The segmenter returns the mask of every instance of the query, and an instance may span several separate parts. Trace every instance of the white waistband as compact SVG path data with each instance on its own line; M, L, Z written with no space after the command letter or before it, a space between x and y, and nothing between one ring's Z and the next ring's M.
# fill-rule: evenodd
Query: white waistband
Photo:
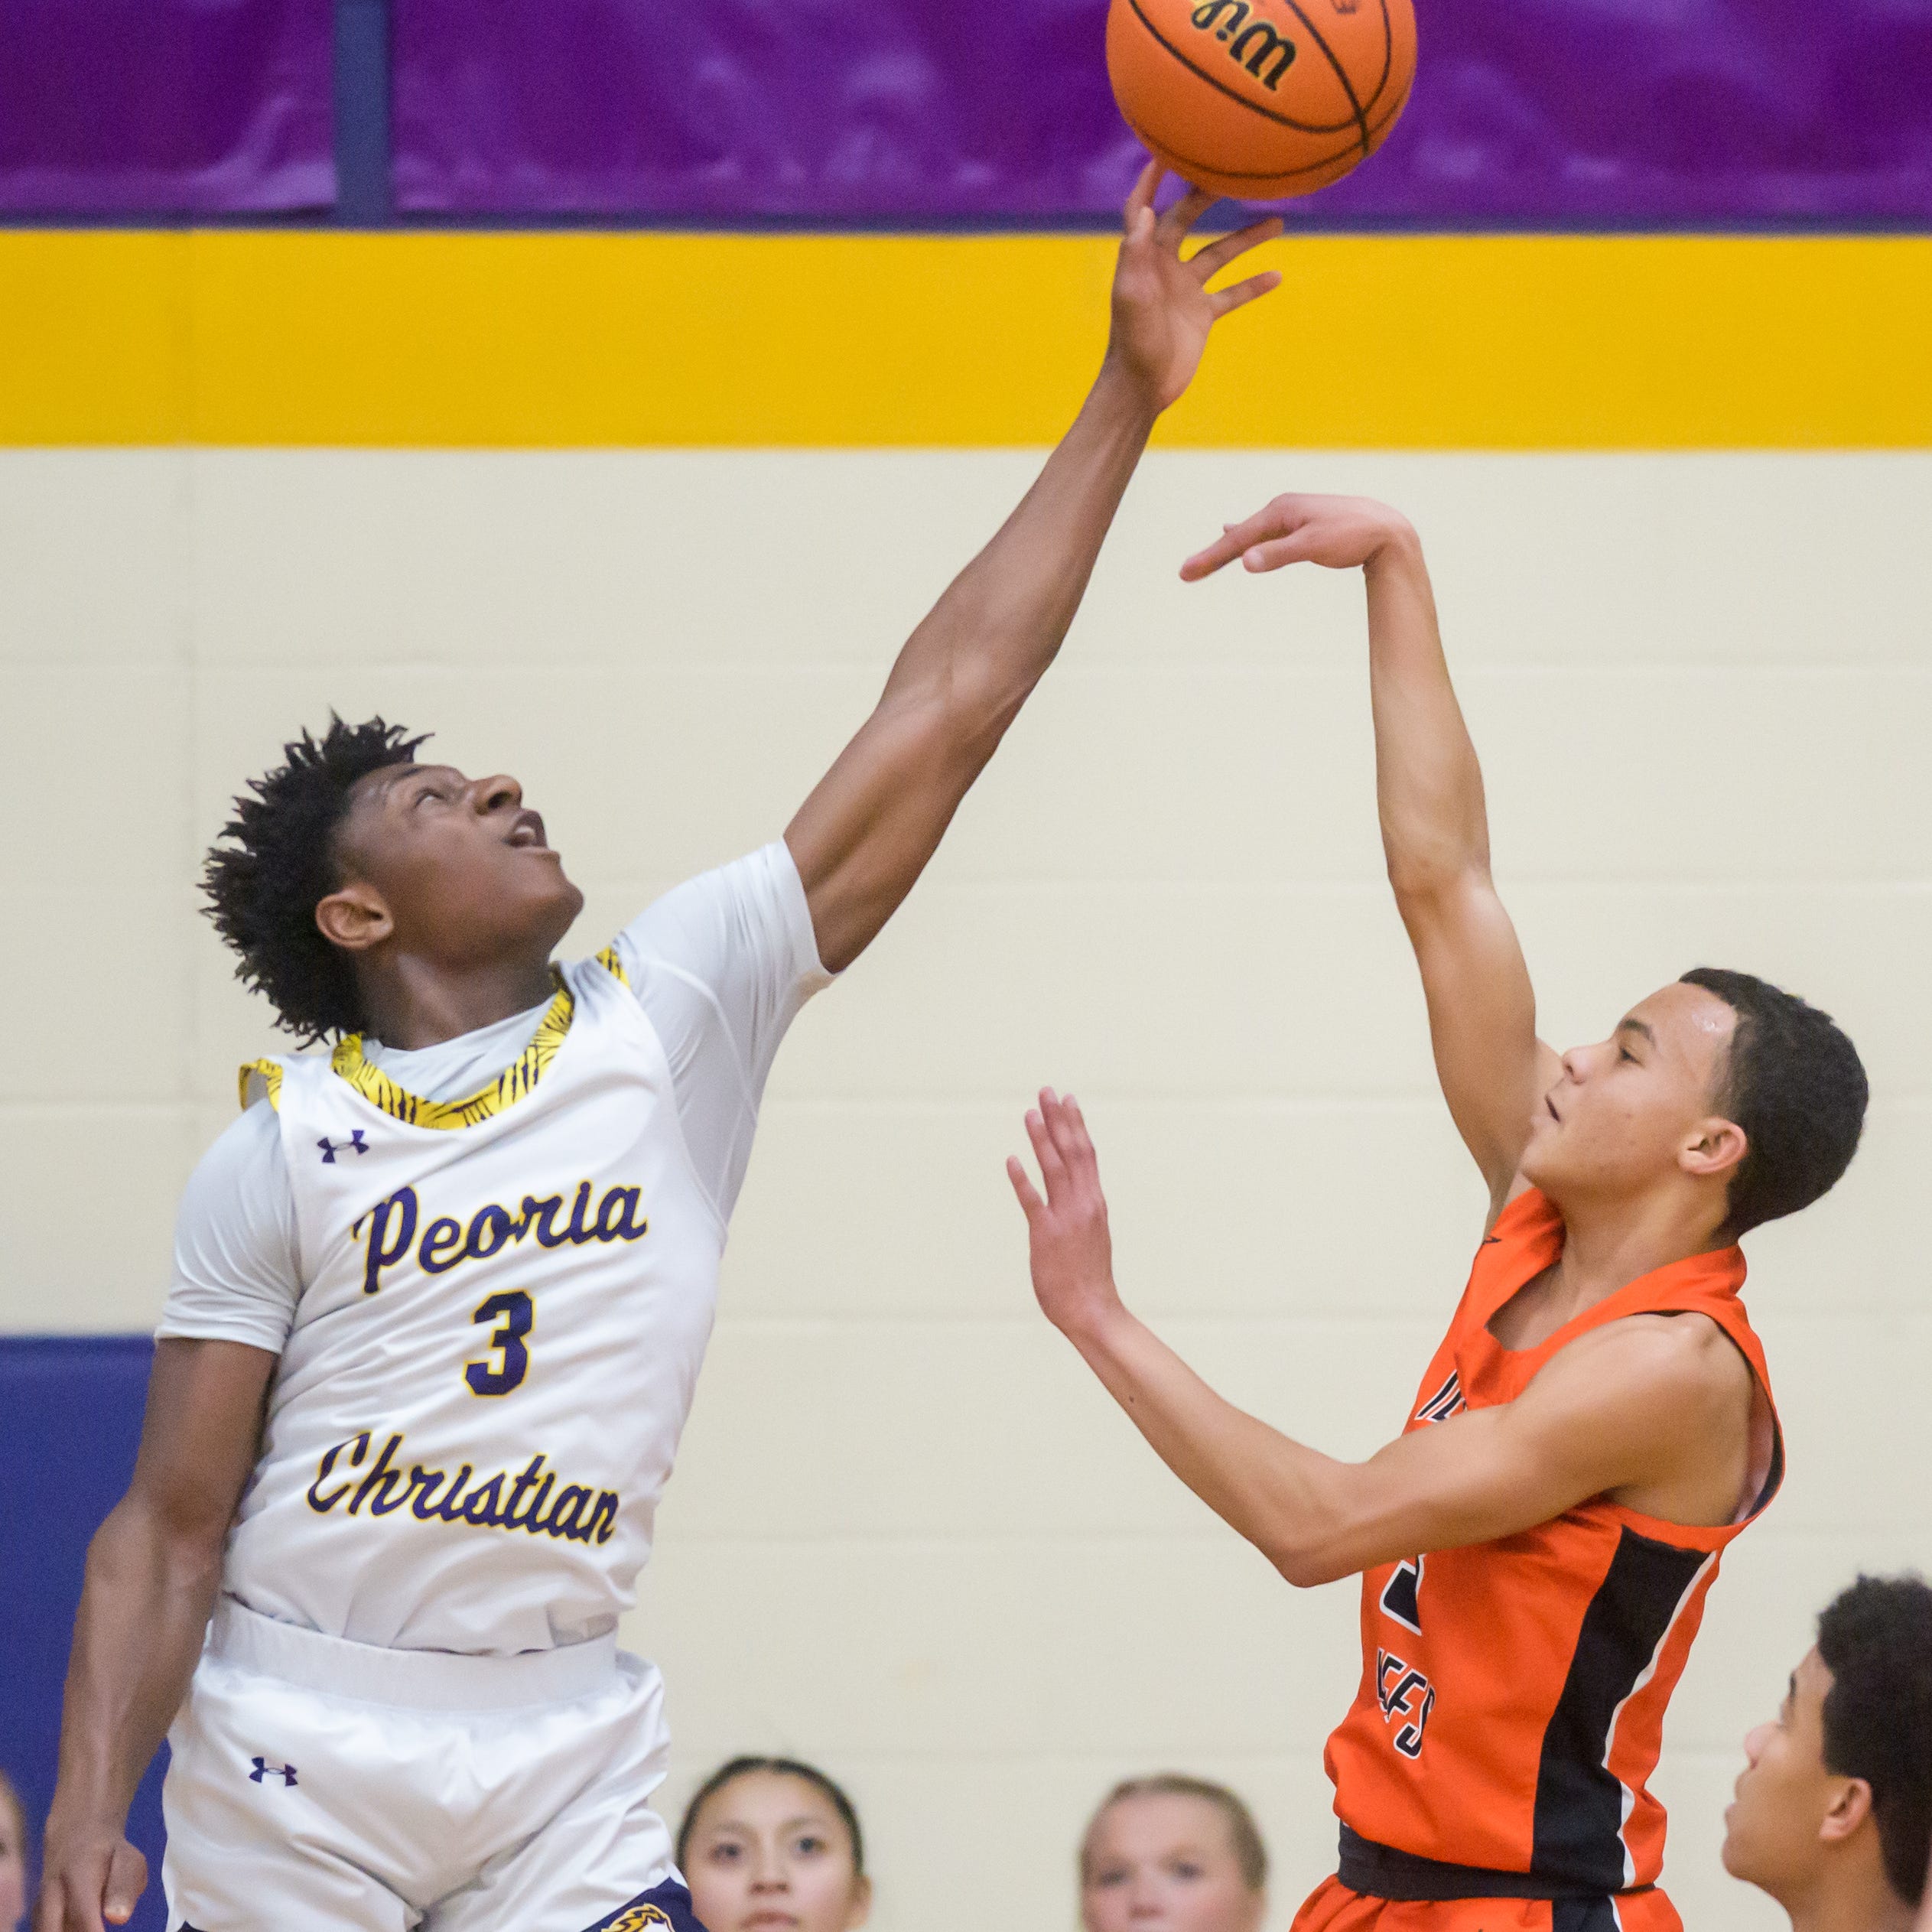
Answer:
M379 1647L327 1635L255 1613L229 1596L218 1600L207 1647L211 1655L294 1685L363 1701L415 1709L480 1711L570 1702L603 1689L616 1679L617 1648L614 1634L556 1649L504 1657Z

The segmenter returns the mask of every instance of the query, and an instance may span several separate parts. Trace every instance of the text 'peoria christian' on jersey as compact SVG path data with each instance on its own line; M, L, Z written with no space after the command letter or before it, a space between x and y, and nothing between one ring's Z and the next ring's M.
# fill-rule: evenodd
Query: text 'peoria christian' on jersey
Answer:
M557 995L524 1054L485 1091L460 1102L429 1103L402 1090L346 1040L333 1053L256 1063L243 1083L265 1082L277 1111L307 1280L271 1394L259 1459L228 1549L223 1589L256 1612L366 1644L499 1654L544 1649L603 1634L630 1604L711 1329L725 1229L688 1155L664 1052L610 952L559 969Z
M1660 1753L1664 1712L1686 1662L1722 1550L1768 1504L1782 1479L1783 1457L1763 1352L1738 1298L1745 1263L1736 1247L1686 1258L1634 1280L1531 1349L1504 1350L1487 1325L1511 1297L1561 1257L1564 1225L1551 1202L1533 1190L1508 1205L1480 1249L1452 1325L1425 1375L1404 1433L1434 1427L1461 1411L1514 1400L1556 1351L1592 1328L1638 1313L1696 1312L1714 1321L1747 1360L1761 1389L1771 1430L1764 1480L1739 1521L1712 1529L1665 1523L1596 1498L1539 1527L1486 1543L1442 1551L1364 1573L1361 1613L1364 1672L1355 1705L1329 1741L1325 1758L1343 1830L1342 1885L1378 1897L1603 1895L1654 1885L1663 1863L1665 1813L1647 1787ZM1521 1886L1473 1889L1483 1875L1521 1875ZM1427 1865L1478 1869L1459 1880Z

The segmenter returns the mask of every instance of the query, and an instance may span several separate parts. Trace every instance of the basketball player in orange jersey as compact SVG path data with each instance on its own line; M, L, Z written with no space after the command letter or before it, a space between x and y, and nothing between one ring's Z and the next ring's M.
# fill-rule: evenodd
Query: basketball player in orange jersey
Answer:
M1488 1186L1491 1207L1467 1288L1397 1438L1361 1464L1329 1458L1232 1407L1125 1309L1117 1291L1095 1156L1076 1104L1046 1091L1026 1124L1045 1179L1043 1198L1016 1160L1009 1172L1028 1221L1037 1298L1171 1469L1299 1587L1362 1576L1361 1690L1326 1751L1341 1825L1340 1869L1302 1908L1296 1932L1677 1932L1678 1916L1659 1889L1665 1817L1648 1790L1667 1699L1682 1671L1722 1551L1771 1499L1782 1475L1782 1449L1762 1351L1741 1305L1742 1233L1816 1200L1843 1174L1859 1138L1867 1084L1852 1046L1822 1013L1747 974L1699 970L1641 1000L1601 1041L1557 1055L1537 1040L1531 985L1514 931L1491 881L1482 776L1449 678L1419 540L1395 512L1359 499L1284 496L1225 534L1183 567L1196 580L1239 558L1254 572L1300 561L1365 571L1380 813L1390 877L1422 971L1439 1075L1452 1115Z

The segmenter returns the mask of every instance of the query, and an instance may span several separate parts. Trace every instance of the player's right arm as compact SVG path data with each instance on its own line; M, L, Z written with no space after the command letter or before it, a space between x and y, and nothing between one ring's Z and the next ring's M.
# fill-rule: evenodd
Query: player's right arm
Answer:
M223 1340L164 1338L157 1345L140 1446L128 1490L90 1543L67 1682L57 1787L47 1823L35 1932L102 1932L103 1922L125 1924L147 1882L145 1861L125 1838L126 1815L135 1789L185 1696L217 1594L225 1539L255 1457L274 1354L248 1345Z
M1379 815L1389 878L1421 971L1439 1081L1456 1123L1491 1189L1493 1217L1511 1194L1536 1106L1558 1075L1555 1054L1537 1039L1534 992L1520 943L1491 877L1487 816L1481 769L1449 677L1421 542L1406 519L1387 506L1364 499L1287 495L1277 499L1187 561L1182 575L1195 581L1238 558L1254 573L1302 561L1364 571L1366 582Z

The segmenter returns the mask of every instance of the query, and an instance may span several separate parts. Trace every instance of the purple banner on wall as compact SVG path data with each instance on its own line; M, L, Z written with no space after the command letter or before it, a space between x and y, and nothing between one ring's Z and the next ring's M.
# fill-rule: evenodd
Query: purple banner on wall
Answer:
M635 0L395 0L394 152L398 207L415 213L844 223L1091 222L1113 216L1140 158L1111 101L1103 59L1104 0L734 0L679 8ZM1355 176L1303 206L1314 226L1932 224L1932 0L1419 0L1421 61L1413 102L1387 146Z
M331 0L0 0L0 213L117 216L251 213L327 208L333 203Z

